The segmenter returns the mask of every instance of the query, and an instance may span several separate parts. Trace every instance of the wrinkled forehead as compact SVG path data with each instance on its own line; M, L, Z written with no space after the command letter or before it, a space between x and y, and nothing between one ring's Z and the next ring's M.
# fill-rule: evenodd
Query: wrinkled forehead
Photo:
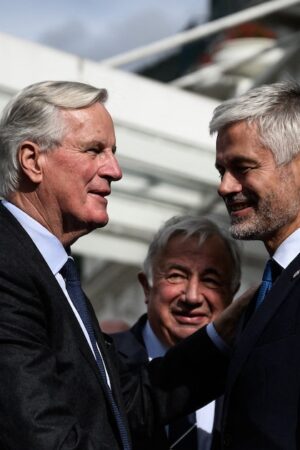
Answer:
M203 252L204 246L211 249L211 254L216 253L228 252L229 255L230 252L225 241L221 236L214 232L207 232L209 231L201 233L194 233L189 235L185 233L181 232L176 233L171 236L168 240L165 246L158 252L156 256L161 260L165 258L174 257L188 257L192 253L200 256Z
M82 137L88 138L91 140L95 140L99 139L104 142L108 141L108 145L112 145L110 141L115 141L115 133L113 121L109 113L103 104L98 102L88 107L77 109L62 109L60 113L65 125L65 136ZM115 145L115 142L112 144Z

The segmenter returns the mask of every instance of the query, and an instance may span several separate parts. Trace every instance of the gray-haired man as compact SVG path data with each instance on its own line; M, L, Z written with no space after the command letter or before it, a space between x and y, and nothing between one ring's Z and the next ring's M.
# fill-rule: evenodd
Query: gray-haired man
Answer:
M151 241L142 271L137 275L144 291L147 311L129 331L112 335L122 357L133 366L145 363L149 359L161 356L170 348L216 318L231 302L240 284L240 257L237 243L214 223L206 218L194 216L178 216L170 219L160 228ZM151 449L155 448L166 449L173 445L176 450L207 450L220 448L219 434L221 411L221 398L189 416L171 423L166 429L160 426L147 442L143 437L135 443L136 448Z

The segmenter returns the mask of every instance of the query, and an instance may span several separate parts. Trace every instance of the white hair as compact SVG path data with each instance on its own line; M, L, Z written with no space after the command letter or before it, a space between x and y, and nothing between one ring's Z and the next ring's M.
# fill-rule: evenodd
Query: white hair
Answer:
M45 81L28 86L18 93L5 107L2 114L0 124L0 196L6 197L17 189L19 180L19 173L18 152L23 141L29 140L39 145L42 151L50 150L59 145L64 136L65 126L60 111L64 109L76 109L88 107L97 102L105 103L107 96L107 91L83 83L66 81Z
M211 134L217 132L234 123L241 121L245 121L256 125L260 142L267 148L272 151L275 160L278 165L290 162L300 151L300 85L295 82L287 81L258 87L251 90L237 98L230 99L224 102L215 109L210 125L210 130Z

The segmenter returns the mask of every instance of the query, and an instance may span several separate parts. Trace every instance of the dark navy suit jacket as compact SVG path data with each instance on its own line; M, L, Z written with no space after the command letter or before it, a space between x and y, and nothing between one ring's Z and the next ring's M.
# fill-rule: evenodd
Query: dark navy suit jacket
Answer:
M246 323L242 320L229 370L224 404L222 441L224 449L237 450L300 450L300 255L298 255L280 275L262 304L250 317Z

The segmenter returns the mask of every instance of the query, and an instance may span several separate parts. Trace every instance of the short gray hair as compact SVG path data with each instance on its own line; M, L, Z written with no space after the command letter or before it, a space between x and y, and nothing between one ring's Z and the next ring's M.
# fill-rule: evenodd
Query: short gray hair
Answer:
M244 121L255 124L257 126L260 142L266 147L272 151L277 165L289 163L300 151L300 85L295 82L288 81L265 85L253 89L238 98L230 99L224 102L215 109L210 125L210 130L211 134L221 131L227 126L240 121Z
M46 81L30 85L18 93L4 108L0 122L0 196L6 197L17 189L19 178L18 152L23 141L29 140L39 145L42 151L50 150L59 145L64 136L65 126L60 111L64 109L77 109L89 107L97 102L104 103L107 98L107 91L83 83L66 81Z
M185 215L187 216L175 216L166 221L159 229L153 238L149 246L147 254L143 264L143 270L147 278L150 285L152 285L153 277L153 266L155 257L165 249L170 239L175 236L181 235L186 239L193 237L198 237L199 241L199 248L209 237L216 236L220 237L228 249L228 251L232 259L232 274L231 287L233 292L239 287L241 276L241 262L239 246L237 242L224 230L208 218L195 216Z

